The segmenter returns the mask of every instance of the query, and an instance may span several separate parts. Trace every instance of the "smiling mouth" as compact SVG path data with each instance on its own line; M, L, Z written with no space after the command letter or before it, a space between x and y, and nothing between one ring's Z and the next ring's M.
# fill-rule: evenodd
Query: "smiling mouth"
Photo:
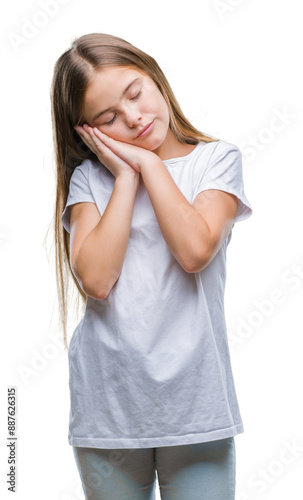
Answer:
M137 138L145 134L145 132L149 130L153 124L155 122L151 122L151 123L145 126L140 132L137 137Z

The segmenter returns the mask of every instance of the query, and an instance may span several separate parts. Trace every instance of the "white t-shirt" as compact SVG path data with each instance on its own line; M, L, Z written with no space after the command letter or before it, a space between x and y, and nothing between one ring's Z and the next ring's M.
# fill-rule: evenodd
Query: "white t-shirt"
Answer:
M97 300L87 297L85 314L73 333L68 352L70 377L69 382L71 400L68 441L71 446L106 448L141 448L191 444L231 437L244 431L237 400L231 367L224 313L224 293L226 274L226 250L231 238L231 231L216 255L206 268L197 273L187 273L172 255L163 237L150 200L144 185L140 183L136 195L128 245L120 276L105 300ZM237 146L221 141L208 143L200 142L188 155L162 161L186 199L191 203L199 192L208 189L219 189L236 195L240 200L235 222L251 217L252 209L244 193L241 154ZM115 178L99 161L86 160L73 171L66 206L62 215L63 226L69 231L70 205L79 202L94 202L102 216L112 192Z

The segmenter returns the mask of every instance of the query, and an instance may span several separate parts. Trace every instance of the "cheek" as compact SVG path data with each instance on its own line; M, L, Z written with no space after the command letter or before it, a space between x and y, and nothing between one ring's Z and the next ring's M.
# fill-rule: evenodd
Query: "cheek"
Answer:
M118 130L120 129L119 125L114 125L114 124L110 126L97 126L96 128L109 137L118 140L121 136L121 132Z
M101 132L105 134L109 137L115 140L128 143L131 143L129 136L129 135L126 134L125 129L122 124L120 124L114 125L113 123L113 125L109 127L99 126L97 127Z
M157 109L160 115L164 121L168 124L169 122L169 112L168 107L164 98L160 92L157 95Z

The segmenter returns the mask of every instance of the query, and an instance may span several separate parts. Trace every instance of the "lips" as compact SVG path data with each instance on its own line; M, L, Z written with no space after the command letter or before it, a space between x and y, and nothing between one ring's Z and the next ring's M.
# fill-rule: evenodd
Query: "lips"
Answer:
M137 137L137 138L141 136L152 124L154 122L152 122L150 123L144 127L142 128Z

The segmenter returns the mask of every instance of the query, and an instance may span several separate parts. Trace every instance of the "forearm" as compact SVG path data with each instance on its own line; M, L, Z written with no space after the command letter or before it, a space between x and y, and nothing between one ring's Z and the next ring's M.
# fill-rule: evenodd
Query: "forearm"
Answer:
M107 295L117 280L120 274L124 260L128 242L135 198L138 184L138 176L127 175L118 177L115 181L113 191L107 206L99 222L96 226L85 239L80 248L75 263L75 273L81 277L82 286L86 294L98 299L104 299Z
M189 272L197 266L197 260L201 260L201 255L208 256L210 231L206 222L203 218L188 201L178 187L160 159L156 159L151 163L145 164L141 166L141 174L152 204L163 236L171 252L183 268Z

